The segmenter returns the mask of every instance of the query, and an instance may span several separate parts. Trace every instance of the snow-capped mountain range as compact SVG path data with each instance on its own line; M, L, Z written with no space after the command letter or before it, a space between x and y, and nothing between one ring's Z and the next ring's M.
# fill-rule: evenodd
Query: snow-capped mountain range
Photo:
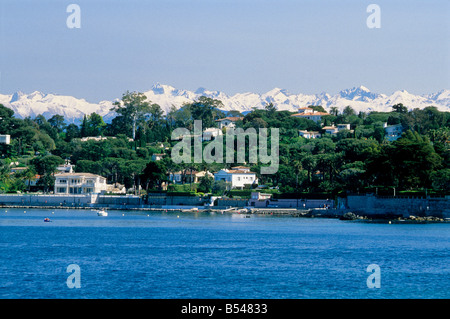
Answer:
M201 96L205 96L216 99L221 100L224 105L223 111L237 110L243 112L250 111L254 108L262 108L269 103L273 103L279 110L295 111L299 108L311 105L321 105L328 110L332 107L336 107L340 110L349 105L357 111L391 111L393 105L401 103L410 109L434 106L443 111L450 111L450 90L445 89L433 94L415 95L404 90L395 92L390 95L375 93L363 86L343 90L334 95L323 93L311 95L303 94L292 94L283 89L276 88L264 94L250 93L238 93L231 96L219 91L210 91L201 87L194 92L175 88L168 85L162 85L157 83L149 91L143 92L152 103L159 104L166 113L172 105L179 109L183 104L193 102ZM54 94L46 94L36 91L30 94L19 92L9 95L0 94L0 103L14 111L16 117L24 118L29 116L33 118L40 114L48 118L56 114L63 115L67 122L79 122L85 114L96 113L102 115L107 123L117 115L111 110L114 101L101 101L97 103L88 102L84 99Z

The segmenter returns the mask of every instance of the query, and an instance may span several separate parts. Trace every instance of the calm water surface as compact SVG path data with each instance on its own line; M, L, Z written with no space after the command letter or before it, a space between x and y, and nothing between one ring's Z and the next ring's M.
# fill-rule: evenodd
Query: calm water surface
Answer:
M450 298L450 224L395 225L358 223L331 219L316 219L264 216L245 218L241 215L198 213L132 213L125 211L110 211L108 217L100 217L90 210L44 210L0 209L0 298L214 298L287 298L292 299L315 298ZM366 270L369 264L378 264L381 270L381 288L368 289L366 281L370 274ZM69 289L66 283L69 274L66 270L69 264L77 264L80 268L81 288ZM49 217L53 222L43 223L44 217Z

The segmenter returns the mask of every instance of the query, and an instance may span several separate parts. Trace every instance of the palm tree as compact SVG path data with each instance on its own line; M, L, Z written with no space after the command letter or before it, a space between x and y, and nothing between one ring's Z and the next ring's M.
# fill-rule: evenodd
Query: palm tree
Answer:
M339 108L334 106L330 108L330 114L336 116L338 116L339 110L337 109Z
M31 185L31 181L37 180L36 179L36 173L34 169L29 167L28 169L23 172L23 177L26 181L27 180L28 185L27 186L27 191L30 191Z
M302 163L300 160L295 160L292 162L292 166L294 169L296 177L296 189L298 189L298 179L300 172L303 168Z
M0 183L3 186L4 190L7 190L12 179L11 176L11 170L8 164L3 161L0 161Z

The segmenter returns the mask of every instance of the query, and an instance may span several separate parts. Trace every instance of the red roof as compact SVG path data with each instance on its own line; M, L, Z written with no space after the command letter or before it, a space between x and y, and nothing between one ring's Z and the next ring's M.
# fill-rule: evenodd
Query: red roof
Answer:
M313 113L297 113L290 116L305 116L303 117L310 116L321 116L330 115L329 113L321 112L317 112Z

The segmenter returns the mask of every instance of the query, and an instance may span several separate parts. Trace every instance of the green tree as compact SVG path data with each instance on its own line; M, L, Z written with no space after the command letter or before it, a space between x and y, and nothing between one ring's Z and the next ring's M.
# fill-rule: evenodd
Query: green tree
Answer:
M66 132L65 139L66 142L70 142L73 138L77 138L80 137L80 131L79 127L75 124L71 123L65 129Z
M211 192L214 180L212 177L207 174L205 176L200 179L200 182L197 188L197 192L209 193Z
M31 162L37 174L41 175L38 184L43 186L46 193L53 187L55 178L54 179L54 174L58 165L64 164L64 160L61 157L52 155L45 156L34 158Z
M75 167L75 171L77 172L90 173L100 175L102 175L103 171L103 168L100 162L88 160L79 160L76 165Z
M449 168L445 168L434 172L431 174L432 186L435 190L443 191L447 193L447 195L450 191L450 170Z
M24 181L28 182L27 183L27 190L30 191L32 181L36 180L36 172L33 167L28 167L22 174L20 177L22 177Z
M265 111L267 111L267 115L270 117L274 116L276 111L277 111L276 105L275 107L273 104L274 103L268 103L264 108Z
M9 160L0 160L0 190L3 192L8 192L10 189L11 184L13 179L11 175L10 162Z
M394 147L391 152L390 156L394 171L399 181L399 186L405 189L428 187L431 187L431 173L440 167L443 159L436 153L431 143L427 138L423 138L416 132L407 131L404 136L393 143Z
M225 113L223 113L220 109L224 107L223 103L219 100L209 98L205 96L201 96L198 100L190 104L189 106L192 118L192 120L201 120L204 128L212 127L216 126L215 120L225 117Z
M64 116L56 114L55 113L48 121L48 122L53 128L57 130L58 133L62 133L66 126L64 118Z
M90 136L103 136L104 130L106 126L106 124L103 119L100 115L94 112L89 115L85 116L84 115L83 121L81 127L81 134L83 137Z
M141 184L142 182L147 192L149 188L153 188L158 187L160 190L162 187L162 183L167 180L166 173L166 167L162 161L150 161L146 166L141 176Z
M309 105L308 108L310 108L316 111L316 112L320 112L327 113L327 111L322 107L324 106L318 105Z
M371 139L367 140L365 139L347 138L340 141L336 144L336 152L343 152L345 162L348 163L359 161L365 162L367 159L375 153L379 152L380 147L378 141Z
M366 177L366 173L365 164L360 161L355 161L355 162L343 165L340 172L339 171L338 179L342 186L347 190L351 190L356 191L363 188Z
M356 111L350 106L346 106L346 108L345 106L342 112L343 116L347 117L354 116L356 115Z
M401 103L399 103L392 106L392 107L394 111L394 112L401 113L407 113L408 111L407 107L406 107Z
M336 107L332 107L331 106L330 111L329 113L334 116L338 116L339 112L339 109Z
M312 182L312 173L315 171L317 163L317 159L315 156L311 155L307 155L303 157L302 156L301 162L304 169L306 169L308 177L308 182Z
M122 100L114 103L114 107L111 109L117 113L122 117L124 121L130 121L132 128L132 136L133 140L136 140L136 132L138 124L142 122L145 118L145 114L147 114L150 110L150 105L148 101L146 96L142 93L138 92L130 92L128 91L122 95Z
M125 186L129 187L133 187L135 194L140 193L139 187L137 186L142 185L140 181L143 171L146 166L147 161L140 159L132 160L124 162L124 165L121 169L123 175L124 181Z

